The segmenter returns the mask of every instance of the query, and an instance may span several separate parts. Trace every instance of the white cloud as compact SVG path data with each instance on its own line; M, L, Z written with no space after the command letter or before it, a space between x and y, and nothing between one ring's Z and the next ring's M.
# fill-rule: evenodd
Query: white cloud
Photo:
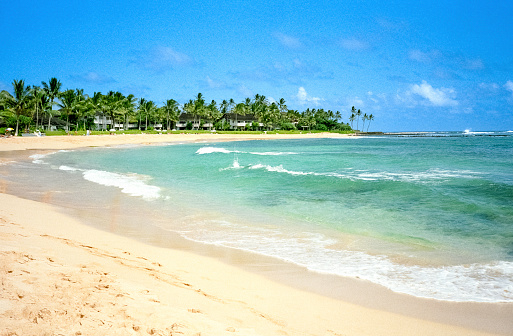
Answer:
M479 87L482 89L491 91L495 91L499 89L499 85L495 83L483 83L485 82L481 83L480 82Z
M345 49L353 51L363 51L367 49L370 47L368 43L364 41L354 38L351 38L347 39L343 39L340 41L340 45Z
M429 63L440 56L440 52L436 50L433 50L429 52L425 52L415 49L416 50L411 50L408 55L410 59L423 63Z
M161 72L167 70L177 67L181 67L193 65L195 62L193 58L183 53L176 51L172 48L163 46L157 46L146 52L138 52L138 54L133 61L137 64L147 69L152 70L157 72Z
M282 45L288 48L294 49L298 49L302 47L303 45L300 40L300 39L281 33L276 33L275 35L276 37Z
M507 90L513 93L513 81L509 80L508 80L504 86L506 89Z
M429 103L435 106L456 106L460 103L454 99L455 94L455 90L451 88L434 88L424 80L420 85L416 84L411 87L410 93L418 95L425 99L429 101Z
M115 82L115 80L111 77L100 74L96 72L91 71L89 72L81 74L71 75L70 74L70 79L76 81L80 82L84 82L98 84L102 84Z
M309 95L306 91L304 87L299 87L298 92L296 96L299 101L300 104L305 104L309 102L311 102L315 104L316 105L320 104L319 103L322 99L318 97L313 97Z
M253 92L243 84L237 88L237 90L242 96L246 97L250 97L254 96Z
M209 76L207 76L205 80L205 81L207 85L210 89L222 89L227 87L226 83L222 81L214 79L213 79Z
M481 70L485 68L483 61L480 59L466 59L464 63L464 68L470 70Z

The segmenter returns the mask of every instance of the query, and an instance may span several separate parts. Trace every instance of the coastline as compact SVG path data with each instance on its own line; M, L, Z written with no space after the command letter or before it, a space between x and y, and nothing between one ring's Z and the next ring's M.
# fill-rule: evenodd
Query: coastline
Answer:
M124 145L155 144L173 142L228 141L259 140L296 139L321 138L356 138L348 134L326 133L282 134L271 133L263 134L210 134L206 133L194 134L134 134L112 135L70 136L18 137L0 138L0 151L39 150L54 150L75 149L85 147L92 147Z
M327 288L324 293L312 293L312 283L319 282L321 290L329 276L310 274L307 281L288 276L300 272L299 267L290 266L280 272L271 270L269 276L254 270L247 272L248 256L237 252L237 256L230 258L241 260L226 264L217 258L208 258L212 251L203 254L147 245L142 242L83 225L73 217L62 215L57 207L0 194L1 205L0 212L5 231L1 237L11 256L19 252L22 262L27 254L40 263L33 262L30 258L19 267L20 281L25 270L34 274L48 257L40 253L43 249L54 253L50 258L55 261L67 249L67 259L61 262L63 267L78 270L78 265L68 258L88 252L95 257L90 262L115 274L114 279L107 277L107 281L119 281L124 286L132 281L132 277L139 277L156 281L147 288L158 289L158 296L168 296L171 289L179 291L178 296L195 294L170 308L157 298L161 306L157 309L173 313L178 325L186 326L184 333L200 332L204 334L252 334L273 335L283 332L293 335L299 334L400 335L418 334L457 335L483 335L487 333L470 329L475 328L509 335L513 329L512 322L507 319L513 311L513 304L453 303L419 299L392 293L381 287L357 281L333 279L332 285L346 287L345 292L353 296L334 297ZM15 151L26 149L46 150L143 143L147 144L188 141L221 141L292 138L270 134L258 136L204 134L200 135L181 135L61 137L54 137L61 139L38 141L45 138L20 138L10 149L5 145L15 138L0 142L0 150ZM129 252L133 262L142 262L140 257L168 268L163 271L153 266L131 268L111 264L121 258L122 263L129 264L127 254L122 252ZM181 287L164 280L168 274L187 274L186 284ZM211 312L212 296L222 300L224 314ZM4 308L16 306L11 300L1 299L0 320L8 311ZM208 299L201 308L187 308L188 302L195 302L203 296ZM459 316L456 320L443 315L457 310ZM127 290L135 303L143 299ZM15 236L22 240L29 239L32 243L20 245ZM255 257L255 265L265 262L263 258ZM39 310L28 317L38 319ZM154 326L156 331L172 327ZM162 316L155 319L155 325L162 322ZM93 249L104 251L104 254L92 253ZM16 300L17 293L6 291ZM112 313L105 305L103 314ZM311 134L316 138L330 135ZM142 309L141 314L149 314L149 310ZM139 324L147 319L140 315ZM59 237L60 240L50 239L46 236ZM285 267L281 262L274 269ZM305 134L293 138L311 137ZM216 253L223 254L226 250L221 249ZM121 323L115 318L110 323ZM20 226L24 227L22 231L15 231ZM37 267L32 272L28 266ZM111 292L102 297L112 297ZM237 319L237 324L228 322ZM21 306L22 298L17 298ZM246 303L242 309L240 302ZM503 326L493 326L502 322ZM139 304L145 306L145 300ZM130 323L126 318L123 323Z

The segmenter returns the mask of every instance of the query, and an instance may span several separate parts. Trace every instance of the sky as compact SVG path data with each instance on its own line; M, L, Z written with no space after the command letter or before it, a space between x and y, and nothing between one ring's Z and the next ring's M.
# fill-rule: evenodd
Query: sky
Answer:
M348 122L351 106L375 117L368 131L406 131L513 130L513 0L477 1L416 1L402 0L380 1L323 1L199 0L194 2L182 1L148 0L28 1L3 1L0 5L0 29L3 43L0 49L0 90L12 91L13 79L23 79L27 84L38 85L54 76L61 81L63 89L83 88L86 93L118 91L155 101L161 107L168 98L183 104L201 92L208 102L233 98L237 103L258 93L272 101L284 98L289 109L323 108L341 112L343 122Z

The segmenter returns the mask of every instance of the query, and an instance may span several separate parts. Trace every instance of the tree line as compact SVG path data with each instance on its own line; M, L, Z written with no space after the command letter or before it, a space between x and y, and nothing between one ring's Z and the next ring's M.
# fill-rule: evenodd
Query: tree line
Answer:
M16 136L20 129L45 129L55 125L68 131L93 129L95 116L109 117L112 122L121 125L126 129L136 123L139 130L148 130L152 125L161 124L171 131L182 116L194 117L194 123L189 123L188 128L197 127L197 130L204 125L219 130L230 130L230 124L225 122L228 116L237 119L249 115L256 121L247 125L246 129L258 130L263 127L268 130L277 129L289 130L302 129L326 131L351 131L355 118L358 126L361 112L353 107L350 121L351 125L342 122L341 113L337 111L309 108L301 112L287 108L285 99L270 102L265 96L257 94L238 103L231 99L218 103L214 100L207 102L201 93L182 105L173 99L168 99L160 107L153 101L142 98L137 98L131 94L125 96L121 92L109 91L106 95L96 91L92 96L85 94L83 89L62 90L62 83L56 78L52 78L47 82L42 82L40 86L25 84L24 80L13 80L13 95L4 89L0 94L0 126L4 125L15 128ZM363 114L362 121L365 128L365 121L371 121L375 118L371 115Z

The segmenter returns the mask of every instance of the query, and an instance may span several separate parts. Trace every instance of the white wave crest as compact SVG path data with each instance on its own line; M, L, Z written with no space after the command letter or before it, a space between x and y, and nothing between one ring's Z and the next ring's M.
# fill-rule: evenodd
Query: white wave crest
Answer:
M203 155L203 154L220 153L239 153L239 151L231 151L224 148L212 147L202 147L196 151L196 154Z
M249 152L249 154L265 156L275 156L292 155L297 155L300 153L292 152Z
M71 167L63 165L61 165L60 167L59 165L59 170L68 171L82 171L82 169Z
M225 168L220 169L220 171L231 170L237 169L241 169L245 167L243 166L241 166L238 160L239 159L234 159L232 166Z
M33 154L35 155L31 155L30 158L33 159L32 163L37 164L44 164L43 158L51 154Z
M122 192L134 196L140 196L147 200L153 200L160 197L160 188L155 186L149 185L143 180L148 179L141 175L132 174L128 175L119 174L105 171L95 170L87 170L83 172L83 176L86 180L107 186L112 186L120 188Z
M311 175L316 173L303 172L299 171L291 171L286 169L281 165L277 166L273 166L260 164L255 164L257 165L253 165L249 166L249 169L264 169L270 172L274 172L285 173L292 175Z
M425 183L428 182L439 182L455 178L463 178L468 179L480 177L481 173L468 170L463 170L457 171L451 170L433 169L422 172L388 172L384 171L374 172L366 170L348 170L344 172L329 172L325 173L296 171L285 169L283 165L275 166L261 164L249 165L249 169L263 169L271 172L284 173L292 175L301 176L307 175L318 176L333 177L355 181L359 180L364 181L390 181L413 182Z
M449 301L513 302L513 262L504 261L485 264L477 264L435 267L427 267L395 263L385 256L374 256L358 251L339 250L331 248L335 241L321 234L302 232L283 232L278 229L255 227L221 221L207 220L187 224L187 231L180 232L185 238L200 242L248 251L276 258L299 265L315 272L364 279L388 288L396 292L427 298Z

